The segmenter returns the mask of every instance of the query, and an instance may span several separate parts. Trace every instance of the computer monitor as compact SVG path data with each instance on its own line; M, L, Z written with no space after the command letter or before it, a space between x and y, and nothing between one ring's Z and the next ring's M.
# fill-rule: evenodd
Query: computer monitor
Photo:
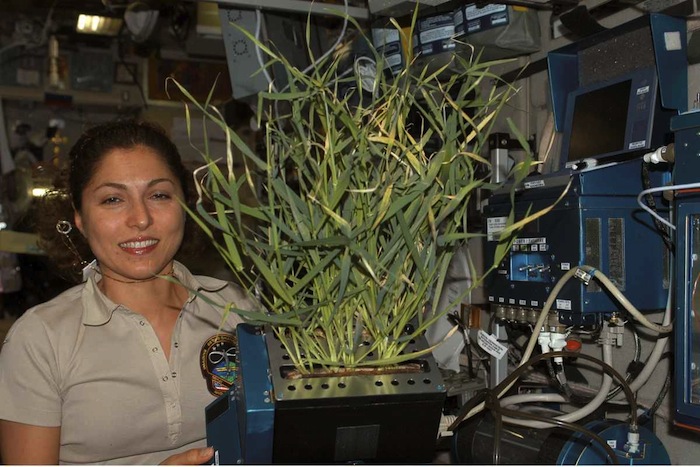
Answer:
M635 70L612 79L579 88L568 94L563 132L561 169L578 166L583 161L594 161L598 163L628 159L650 151L667 142L667 136L670 132L669 121L673 113L661 108L658 90L658 80L654 66Z

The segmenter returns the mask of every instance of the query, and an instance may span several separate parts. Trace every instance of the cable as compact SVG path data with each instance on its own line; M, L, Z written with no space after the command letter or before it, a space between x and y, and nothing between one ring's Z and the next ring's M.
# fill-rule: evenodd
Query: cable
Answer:
M502 410L497 395L492 391L488 391L485 402L487 408L489 408L494 419L494 431L493 452L492 459L493 465L500 465L501 434L503 430L503 421Z
M645 204L642 202L642 198L648 193L652 193L673 190L687 190L700 188L700 182L696 182L694 183L684 184L650 188L642 191L637 197L637 202L639 206L672 230L676 229L675 225L657 214Z
M136 85L138 90L145 109L148 110L148 104L144 89L134 70L130 68L128 64L125 60L124 53L123 44L122 40L124 36L121 32L117 46L117 55L120 62L124 67L127 71L131 77L134 85Z
M559 293L567 281L577 273L577 268L572 268L563 275L555 285L547 299L544 306L541 311L537 321L533 328L533 333L523 354L519 368L529 359L537 343L537 339L552 306ZM485 404L481 403L470 408L469 412L464 415L464 419L469 418L483 410ZM507 386L497 395L500 397L508 391L514 382Z
M590 361L599 365L605 373L617 379L622 384L624 393L630 406L630 431L636 431L638 426L637 402L630 386L624 381L624 377L610 365L594 357L584 354L562 351L555 351L536 355L517 368L496 387L492 391L499 396L503 394L532 366L536 363L547 358L562 357L574 357ZM450 427L450 431L454 431L462 421L472 416L471 412L478 413L478 408L485 405L483 402L472 403L470 399L470 403L461 408L456 416L455 422ZM548 426L562 420L551 419ZM603 397L607 396L607 391L604 391ZM509 419L507 423L512 423Z
M580 354L572 352L557 351L536 355L529 360L518 367L497 386L491 390L499 396L503 394L533 365L538 362L547 358L562 357L575 357L590 361L600 365L604 372L610 375L617 379L622 384L624 393L630 406L630 431L636 431L638 426L637 417L637 403L634 394L622 375L614 368L601 360L586 354ZM449 426L450 431L454 431L462 421L472 416L482 410L485 404L480 398L476 396L460 409L453 424ZM508 420L508 423L519 424L517 421ZM555 424L555 418L547 426ZM608 395L607 391L602 394Z
M602 406L606 399L612 385L613 379L607 372L604 375L601 387L596 395L592 400L582 407L572 412L555 417L558 420L568 422L575 422L584 418L593 413ZM589 357L597 363L606 365L612 368L612 344L604 344L602 349L603 353L603 361ZM528 424L524 426L532 428L541 429L548 428L551 424ZM505 420L510 423L518 425L523 423L512 420ZM626 383L621 376L621 385ZM565 397L560 402L569 401ZM508 401L507 397L504 401Z
M344 19L340 34L332 46L327 49L318 59L313 60L311 64L301 71L302 74L306 74L311 70L319 63L326 59L341 44L346 32L348 21L348 9L349 7L348 0L344 0ZM264 63L260 47L258 43L255 44L256 56L266 79L274 91L276 90L272 77L270 76ZM260 41L260 35L262 23L262 14L260 9L256 9L256 26L255 37L257 41ZM290 85L289 82L280 92L284 92Z
M667 333L672 330L672 326L664 323L660 326L650 322L641 312L639 312L619 290L603 273L592 267L587 265L583 265L571 269L564 274L555 285L547 299L538 319L533 329L533 333L523 354L520 366L516 369L514 373L518 371L532 354L535 346L537 344L539 334L544 325L550 310L559 294L561 290L571 277L581 275L581 271L587 272L594 277L612 293L631 315L646 327L661 333ZM479 404L472 409L469 413L464 414L462 418L469 418L484 409L484 404ZM498 395L500 397L507 392L516 380L508 377L504 381L510 381L510 383L502 388ZM623 383L627 386L624 378L620 378ZM605 391L606 396L610 388Z
M621 464L617 456L610 445L597 434L580 425L574 423L553 419L547 417L541 416L527 412L516 411L503 408L499 408L502 415L507 415L509 420L516 417L527 418L541 422L545 422L577 432L578 432L594 440L601 445L605 451L609 459L615 464Z
M639 390L647 381L654 371L664 352L668 343L670 336L666 335L658 338L642 370L630 384L631 389L635 392ZM665 312L662 321L662 325L670 325L671 319L672 297L671 291L673 286L674 281L672 276L669 287L669 292Z
M634 371L634 367L638 367L640 365L641 351L641 341L633 321L629 321L633 336L634 344L634 355L631 362L628 366L628 370L625 376L625 381L629 384L640 371ZM610 391L606 400L612 400L622 389L621 385L618 385Z
M261 10L259 8L255 10L256 18L256 25L255 34L256 42L255 47L256 57L261 68L262 72L273 92L276 92L276 87L273 81L263 60L261 48L259 45L263 18Z
M667 227L658 219L661 216L653 218L655 226L660 233L663 241L669 251L673 251L673 243L670 237ZM642 162L642 177L643 187L647 189L651 188L651 183L649 173L649 162ZM647 205L658 215L655 199L651 193L647 193L645 197Z
M665 379L664 384L653 404L646 415L651 420L661 405L667 393L670 388L672 380L670 371L668 371Z
M608 289L608 290L633 317L641 324L653 331L663 334L670 333L673 328L671 324L661 325L653 323L635 307L629 301L604 273L596 269L586 265L579 266L579 268L589 273Z

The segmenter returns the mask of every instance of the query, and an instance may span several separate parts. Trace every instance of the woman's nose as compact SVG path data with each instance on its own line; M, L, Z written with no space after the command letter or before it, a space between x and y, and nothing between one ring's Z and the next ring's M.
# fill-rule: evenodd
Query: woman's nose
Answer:
M138 229L143 229L147 227L151 224L152 218L148 208L144 202L140 202L133 203L129 219L130 223L130 226L140 228Z

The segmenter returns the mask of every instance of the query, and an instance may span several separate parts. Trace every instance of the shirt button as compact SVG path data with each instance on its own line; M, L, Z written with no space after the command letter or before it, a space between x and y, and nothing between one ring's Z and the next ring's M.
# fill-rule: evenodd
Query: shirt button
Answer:
M171 375L172 378L176 378L177 374L177 372L172 372Z
M169 379L167 375L162 377L162 381L167 381Z
M156 353L158 351L158 347L153 347L152 350L152 352Z
M178 348L179 347L179 343L177 342L175 342L174 345L175 348Z
M138 323L142 326L145 326L146 322L145 324L145 321L142 320Z

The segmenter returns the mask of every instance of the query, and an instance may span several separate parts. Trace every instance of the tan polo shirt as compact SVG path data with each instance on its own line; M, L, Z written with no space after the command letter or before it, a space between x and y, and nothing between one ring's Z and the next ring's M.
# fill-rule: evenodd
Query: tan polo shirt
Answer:
M84 284L71 288L52 300L28 310L11 328L0 353L0 419L42 426L61 426L60 463L158 464L172 454L194 447L206 446L204 408L217 397L210 392L202 370L202 349L218 333L224 310L207 302L202 296L221 304L232 303L240 309L252 309L254 302L247 298L242 290L226 282L202 276L193 276L182 264L176 264L174 276L191 290L197 290L201 296L192 293L180 314L173 333L170 362L166 358L154 330L142 316L109 300L96 285L99 276L89 278ZM224 331L232 331L241 320L239 315L230 313Z

